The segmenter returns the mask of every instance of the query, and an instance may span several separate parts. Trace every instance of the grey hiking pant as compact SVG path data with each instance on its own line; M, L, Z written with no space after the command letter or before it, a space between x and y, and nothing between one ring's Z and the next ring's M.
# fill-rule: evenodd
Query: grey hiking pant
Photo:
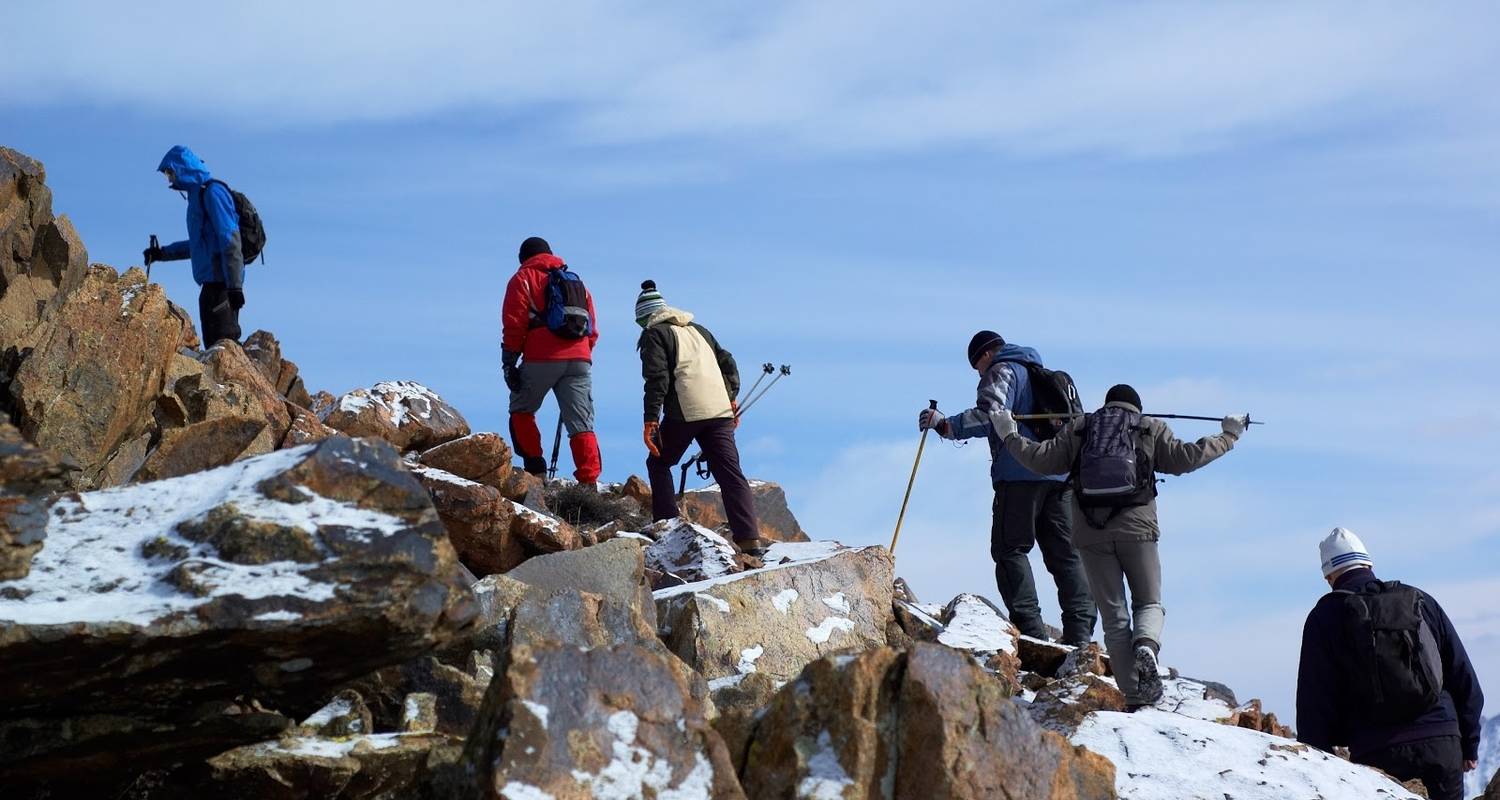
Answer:
M510 414L535 414L541 407L549 391L556 394L562 422L569 435L573 436L594 430L594 411L592 397L591 362L574 360L570 361L551 361L523 362L521 366L522 389L510 393L509 410Z
M1055 481L1013 481L996 483L991 536L991 554L995 564L997 587L1013 622L1022 634L1045 640L1050 637L1042 618L1036 586L1028 556L1033 547L1039 546L1045 567L1054 579L1062 615L1063 641L1072 645L1091 640L1096 619L1080 557L1072 542L1071 493L1066 483Z
M1161 601L1161 572L1157 542L1145 540L1120 540L1087 544L1079 548L1091 591L1099 612L1103 636L1117 684L1129 703L1141 703L1135 672L1134 648L1137 642L1147 640L1160 648L1165 611ZM1129 586L1130 606L1126 604L1126 582Z

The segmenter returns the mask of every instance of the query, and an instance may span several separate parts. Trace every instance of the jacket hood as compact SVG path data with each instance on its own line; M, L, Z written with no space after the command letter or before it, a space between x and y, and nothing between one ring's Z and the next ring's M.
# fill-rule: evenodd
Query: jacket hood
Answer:
M1006 343L995 357L993 363L1007 362L1015 362L1043 366L1039 353L1033 348L1020 346L1010 343Z
M689 325L694 320L694 315L689 312L671 307L667 307L653 313L647 319L644 327L649 328L655 325L665 323L681 327Z
M157 171L172 170L174 178L171 188L179 190L196 189L209 181L211 174L199 157L186 146L176 145L169 150L160 162Z
M520 264L520 270L533 269L546 272L566 267L565 261L551 253L540 253L529 258Z

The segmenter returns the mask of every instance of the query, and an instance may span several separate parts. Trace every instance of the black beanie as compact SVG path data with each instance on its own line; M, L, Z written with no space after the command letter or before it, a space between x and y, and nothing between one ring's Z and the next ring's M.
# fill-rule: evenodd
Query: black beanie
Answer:
M1005 341L1001 335L993 331L983 330L974 335L967 348L968 359L971 366L975 366L983 355L990 350L1005 346Z
M1119 384L1111 388L1106 395L1106 404L1113 402L1121 402L1130 404L1138 411L1142 409L1141 399L1135 389L1129 385Z
M528 238L521 244L519 252L519 260L522 264L534 256L541 254L552 254L549 243L540 237L533 236Z

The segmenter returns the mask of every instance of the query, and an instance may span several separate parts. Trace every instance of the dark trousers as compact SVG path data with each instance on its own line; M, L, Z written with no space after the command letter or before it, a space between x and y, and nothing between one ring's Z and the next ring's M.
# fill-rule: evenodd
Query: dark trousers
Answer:
M1045 640L1049 638L1042 617L1036 588L1028 556L1033 546L1040 545L1044 563L1056 583L1063 624L1063 641L1072 644L1089 641L1092 637L1096 616L1080 556L1071 539L1071 492L1065 483L1054 481L997 482L993 510L991 554L996 566L997 586L1013 622L1022 634Z
M670 419L662 422L660 429L659 456L648 456L646 464L652 491L653 519L658 520L675 518L679 516L672 470L695 440L708 460L711 473L719 487L728 521L735 541L744 541L759 538L759 529L750 488L741 468L734 433L735 428L733 419L716 419L693 422L677 422Z
M1355 762L1378 768L1402 781L1421 779L1431 800L1463 800L1463 756L1459 736L1440 736L1396 745L1356 758Z
M225 283L212 282L201 285L199 303L200 319L202 327L202 346L206 350L222 339L229 339L239 342L241 338L241 329L238 322L238 310L233 308L230 302Z

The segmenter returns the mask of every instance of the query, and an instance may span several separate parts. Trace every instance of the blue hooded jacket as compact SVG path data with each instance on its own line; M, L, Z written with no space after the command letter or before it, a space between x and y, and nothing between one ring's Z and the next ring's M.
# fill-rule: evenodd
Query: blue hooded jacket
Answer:
M164 246L162 260L179 260L191 258L194 281L200 285L213 282L224 283L227 289L243 289L243 264L238 217L233 198L227 187L221 182L211 182L211 175L203 163L188 147L177 145L170 149L159 164L158 171L171 170L174 177L171 188L187 193L186 225L189 239Z
M995 434L989 418L991 411L1009 409L1015 414L1031 413L1034 409L1034 400L1026 364L1043 365L1039 353L1034 349L1006 343L982 376L978 385L976 406L948 419L949 427L947 438L964 439L986 436L989 441L992 458L991 476L994 483L1014 481L1065 481L1068 475L1040 475L1022 467L1006 449ZM1019 422L1019 435L1032 440L1037 439L1025 422Z

